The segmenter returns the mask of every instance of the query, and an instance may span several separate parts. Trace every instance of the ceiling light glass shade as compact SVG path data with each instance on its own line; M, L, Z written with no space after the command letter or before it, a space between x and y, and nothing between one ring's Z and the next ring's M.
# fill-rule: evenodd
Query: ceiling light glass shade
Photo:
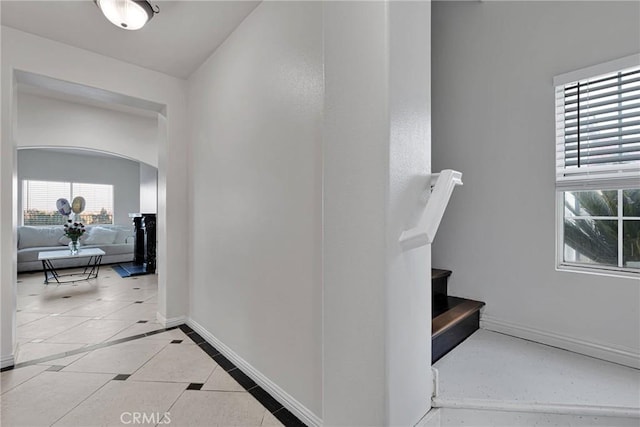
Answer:
M143 27L153 16L155 12L149 2L145 0L95 0L97 5L108 20L115 25L121 28L129 30L137 30Z

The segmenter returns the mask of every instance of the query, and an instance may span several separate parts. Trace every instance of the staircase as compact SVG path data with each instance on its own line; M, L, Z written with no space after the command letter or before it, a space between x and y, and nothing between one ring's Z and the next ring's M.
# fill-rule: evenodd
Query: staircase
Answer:
M448 296L447 285L448 279L452 272L448 270L432 269L432 364L438 360L479 329L479 323L480 309L485 305L483 302L450 296Z

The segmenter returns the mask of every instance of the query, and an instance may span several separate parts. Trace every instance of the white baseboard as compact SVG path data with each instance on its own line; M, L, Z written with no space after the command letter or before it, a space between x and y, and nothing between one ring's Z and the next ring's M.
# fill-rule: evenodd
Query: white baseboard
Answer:
M481 313L480 326L483 329L490 330L560 348L604 360L631 367L636 369L640 369L640 353L635 352L631 349L623 348L616 348L609 346L532 328L485 315Z
M186 323L189 326L228 359L238 368L248 376L309 427L318 427L322 426L322 419L320 418L259 371L214 336L202 326L197 323L193 319L189 318Z
M186 316L180 316L168 319L164 317L161 313L157 312L156 315L157 320L164 328L168 328L181 325L181 324L185 324L187 319Z
M15 359L13 354L10 355L0 356L0 368L3 368L15 365Z

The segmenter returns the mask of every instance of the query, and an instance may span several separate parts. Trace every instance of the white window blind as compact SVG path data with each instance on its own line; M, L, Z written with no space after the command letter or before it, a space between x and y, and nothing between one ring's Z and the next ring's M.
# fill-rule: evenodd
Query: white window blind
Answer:
M86 224L113 224L114 211L114 197L112 185L28 180L24 180L22 184L22 206L23 225L62 225L66 219L57 212L56 201L60 198L64 198L71 202L75 196L82 196L86 202L85 209L77 219Z
M57 212L56 205L57 198L65 198L70 199L71 195L71 183L65 182L37 181L31 180L25 180L23 183L22 195L23 211L23 225L39 225L62 224L64 218Z
M590 187L595 188L623 188L638 187L640 180L640 64L595 75L556 84L556 181L559 188Z
M86 204L83 213L85 215L91 214L98 215L102 212L106 211L112 214L113 210L113 185L78 183L73 183L72 187L73 197L78 196L84 197Z

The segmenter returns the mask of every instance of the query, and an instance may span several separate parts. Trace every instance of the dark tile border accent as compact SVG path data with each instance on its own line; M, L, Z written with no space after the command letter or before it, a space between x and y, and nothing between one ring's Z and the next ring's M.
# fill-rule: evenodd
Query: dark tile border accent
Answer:
M306 425L261 387L257 385L254 381L238 368L228 359L219 352L214 346L207 342L191 328L186 323L178 326L185 334L217 363L241 386L255 398L281 422L288 427L306 427ZM189 388L194 384L190 384L187 390L194 390L194 388Z
M195 333L189 326L185 324L182 324L177 327L183 332L188 335Z
M268 410L273 413L283 408L283 405L281 404L270 395L260 386L256 386L247 391L262 404Z
M200 343L199 347L212 358L220 353L216 348L209 344L209 343L206 342L201 344Z
M214 361L227 372L232 371L230 370L236 369L236 366L224 356L222 354L218 354L213 357Z
M190 338L198 345L202 344L206 342L200 335L193 331L192 332L188 334L189 338Z
M236 380L245 390L250 390L258 385L249 377L240 370L237 367L227 372L230 376Z
M165 328L152 331L145 333L97 344L92 345L61 353L32 360L20 363L0 369L0 372L3 372L50 361L65 357L87 352L121 343L135 340L172 330L177 329L177 325L176 327Z
M111 380L119 381L123 381L127 380L130 376L130 374L118 374Z
M179 339L175 339L177 340L173 340L169 343L174 344L179 344L183 342L183 340Z
M63 365L52 365L54 366L51 366L45 371L56 372L66 367Z
M187 386L186 390L201 390L204 384L202 383L191 383Z
M288 427L305 427L307 426L303 423L294 415L288 410L285 408L276 411L272 414L281 422Z

